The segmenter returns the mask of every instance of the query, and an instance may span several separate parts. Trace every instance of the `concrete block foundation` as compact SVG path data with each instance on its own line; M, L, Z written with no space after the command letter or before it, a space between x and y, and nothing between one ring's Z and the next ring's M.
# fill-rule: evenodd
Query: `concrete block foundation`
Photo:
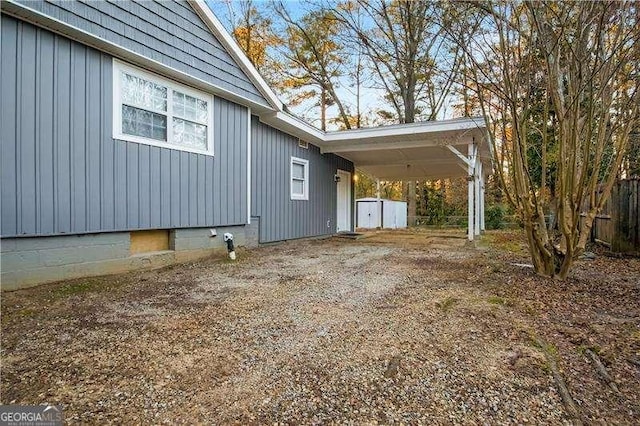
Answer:
M170 231L170 250L131 254L131 233L127 232L39 237L9 238L0 239L0 285L2 290L13 290L30 287L44 283L75 278L121 273L141 269L152 269L176 263L199 259L227 249L223 239L223 234L228 231L234 235L235 246L254 246L252 235L247 239L245 225L227 227L175 229ZM217 236L211 237L211 229L215 229Z

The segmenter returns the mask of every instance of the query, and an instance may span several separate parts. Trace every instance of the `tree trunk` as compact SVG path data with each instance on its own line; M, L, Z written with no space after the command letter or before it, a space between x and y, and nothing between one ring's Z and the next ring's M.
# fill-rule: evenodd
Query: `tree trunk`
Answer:
M321 113L321 130L326 131L326 92L323 86L321 89L320 103Z
M361 54L359 51L358 56L356 71L356 128L361 128L361 87Z

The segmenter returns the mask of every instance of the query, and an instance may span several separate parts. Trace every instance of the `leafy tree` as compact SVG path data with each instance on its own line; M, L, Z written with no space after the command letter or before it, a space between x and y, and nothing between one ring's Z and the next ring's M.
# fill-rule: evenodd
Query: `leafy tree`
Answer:
M274 76L280 67L278 60L269 51L282 43L282 39L276 35L273 29L273 21L267 14L265 9L258 9L255 5L253 0L246 0L236 1L226 0L232 27L231 33L238 44L247 56L249 60L254 66L272 85L276 86L279 79Z
M286 61L286 66L281 70L285 77L283 85L297 93L291 99L292 104L298 104L308 99L318 99L315 105L320 108L322 130L326 130L327 119L326 114L327 107L335 105L339 112L340 125L349 130L352 126L352 121L348 111L338 95L337 90L339 83L339 79L343 74L343 67L345 60L344 50L338 39L338 35L341 30L340 23L336 20L332 11L320 9L312 10L300 18L295 18L290 15L283 3L278 3L276 9L277 13L287 25L286 29L287 39L281 52Z
M635 177L640 177L640 123L638 123L634 129L630 132L628 148L623 163L623 168L624 176L628 178Z

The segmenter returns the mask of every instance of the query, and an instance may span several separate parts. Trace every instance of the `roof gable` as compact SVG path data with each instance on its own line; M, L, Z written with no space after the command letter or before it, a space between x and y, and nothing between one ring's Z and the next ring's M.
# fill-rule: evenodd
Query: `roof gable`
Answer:
M253 65L232 36L226 30L211 10L204 0L188 0L212 32L226 48L228 53L235 59L240 67L270 103L279 110L282 110L283 106L280 100Z
M193 81L217 94L248 106L270 109L279 109L275 96L269 89L262 86L263 80L246 65L235 48L217 28L215 18L204 1L103 1L82 2L76 1L11 0L3 3L3 11L57 32L141 66L193 84Z

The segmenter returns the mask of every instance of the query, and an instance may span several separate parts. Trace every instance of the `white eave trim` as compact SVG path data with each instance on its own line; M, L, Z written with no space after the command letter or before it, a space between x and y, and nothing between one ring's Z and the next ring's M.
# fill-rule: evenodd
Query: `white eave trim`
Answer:
M300 119L292 115L285 112L275 112L277 113L268 114L260 116L260 120L264 123L270 126L294 136L295 136L317 146L321 146L325 141L326 133L320 130Z
M283 108L283 104L254 66L236 42L234 38L229 34L221 23L215 16L207 4L205 0L188 0L189 3L203 20L216 37L227 47L228 52L239 64L243 70L274 108L280 112Z
M427 135L431 133L439 133L453 131L483 129L485 128L485 123L483 117L472 117L470 118L459 118L437 121L419 122L415 123L363 128L350 130L326 132L324 140L327 142L376 138L392 136L413 135Z
M416 148L428 146L466 145L465 138L469 138L481 132L484 136L485 128L484 118L457 118L448 120L423 122L331 132L326 133L321 148L322 153L338 153L379 150ZM396 139L390 143L389 138ZM408 136L404 140L402 136Z

